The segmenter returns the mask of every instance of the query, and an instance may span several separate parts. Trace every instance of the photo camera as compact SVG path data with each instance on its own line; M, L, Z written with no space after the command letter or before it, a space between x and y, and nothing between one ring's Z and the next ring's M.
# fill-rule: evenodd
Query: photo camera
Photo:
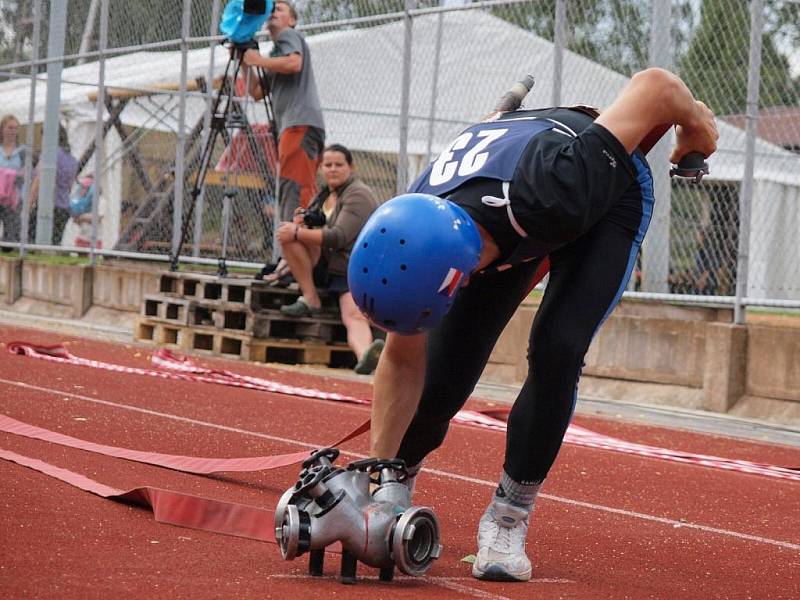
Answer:
M323 227L326 223L326 217L322 210L318 208L310 208L302 211L303 221L308 228L312 228Z

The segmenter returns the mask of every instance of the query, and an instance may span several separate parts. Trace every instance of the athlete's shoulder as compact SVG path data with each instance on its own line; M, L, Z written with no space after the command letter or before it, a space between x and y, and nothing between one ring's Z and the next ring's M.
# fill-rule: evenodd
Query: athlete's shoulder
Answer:
M523 109L502 113L498 113L495 120L501 121L512 120L522 120L540 118L545 117L552 108L538 108L536 109Z
M552 123L558 129L576 135L593 123L599 112L590 106L582 105L573 105L521 110L505 113L498 117L498 121L518 122L543 120Z

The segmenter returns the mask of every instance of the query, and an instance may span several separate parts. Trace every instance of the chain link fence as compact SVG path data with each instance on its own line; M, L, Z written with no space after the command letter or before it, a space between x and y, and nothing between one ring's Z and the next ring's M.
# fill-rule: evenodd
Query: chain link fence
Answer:
M326 143L341 143L353 150L358 173L384 201L403 189L463 128L490 111L500 94L527 73L537 78L525 107L580 103L607 107L634 72L657 65L677 72L717 114L720 132L719 151L709 160L711 173L699 186L668 178L671 132L650 154L658 202L630 289L659 297L722 301L800 307L800 2L789 0L506 0L502 1L298 0L299 27L308 41L326 122ZM59 116L83 175L94 173L99 59L102 53L106 102L103 113L98 243L102 250L166 256L178 246L177 226L184 224L182 255L214 259L222 254L241 263L264 263L272 257L275 167L274 146L263 106L247 97L217 91L230 55L215 36L224 0L164 3L159 0L68 0L66 13ZM0 0L0 93L5 109L22 124L18 138L38 156L46 114L47 51L55 0ZM229 102L245 117L246 127L216 131L208 126L211 107ZM68 249L92 236L86 225L70 223L57 245ZM3 218L4 244L36 241L35 222L14 239L13 222ZM206 180L198 182L204 150L210 150ZM100 54L104 9L107 2L106 50ZM262 52L269 50L267 33L259 34Z

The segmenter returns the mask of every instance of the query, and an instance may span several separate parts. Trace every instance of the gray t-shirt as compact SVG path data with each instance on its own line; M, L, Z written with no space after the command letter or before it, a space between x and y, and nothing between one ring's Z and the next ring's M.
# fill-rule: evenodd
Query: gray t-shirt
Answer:
M270 79L272 100L279 133L288 127L306 125L325 129L320 102L315 82L309 49L304 37L297 31L288 27L278 35L269 56L276 57L288 56L294 53L300 54L304 60L301 72L290 74L273 73Z

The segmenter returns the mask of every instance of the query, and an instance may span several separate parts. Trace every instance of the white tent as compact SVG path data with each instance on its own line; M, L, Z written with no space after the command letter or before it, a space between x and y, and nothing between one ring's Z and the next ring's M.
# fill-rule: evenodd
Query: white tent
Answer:
M408 149L413 170L420 169L429 149L435 154L465 126L488 112L505 89L528 72L537 79L525 106L548 106L551 102L554 44L485 12L470 9L414 18L412 45ZM379 26L319 34L307 38L325 115L327 139L360 151L396 153L399 145L404 23L399 21ZM800 157L761 139L757 139L749 295L777 298L800 296ZM609 104L627 82L626 77L567 50L563 59L562 104L585 103L603 108ZM146 89L161 84L175 84L179 80L181 59L177 52L140 52L106 60L106 85ZM78 153L94 134L95 109L87 94L96 88L98 64L88 63L63 70L62 115L70 124L73 145ZM719 151L710 159L711 178L732 181L743 179L745 131L720 121ZM178 110L157 111L158 104L177 102L164 95L143 97L124 109L120 120L126 125L176 131ZM6 110L26 120L30 81L23 79L0 84L0 95ZM188 52L188 80L208 75L210 51L207 47ZM203 99L194 95L187 104L187 128L197 122L206 106ZM215 47L215 77L221 74L228 56L222 47ZM36 121L42 119L45 96L43 83L37 86ZM441 35L437 61L437 35Z

